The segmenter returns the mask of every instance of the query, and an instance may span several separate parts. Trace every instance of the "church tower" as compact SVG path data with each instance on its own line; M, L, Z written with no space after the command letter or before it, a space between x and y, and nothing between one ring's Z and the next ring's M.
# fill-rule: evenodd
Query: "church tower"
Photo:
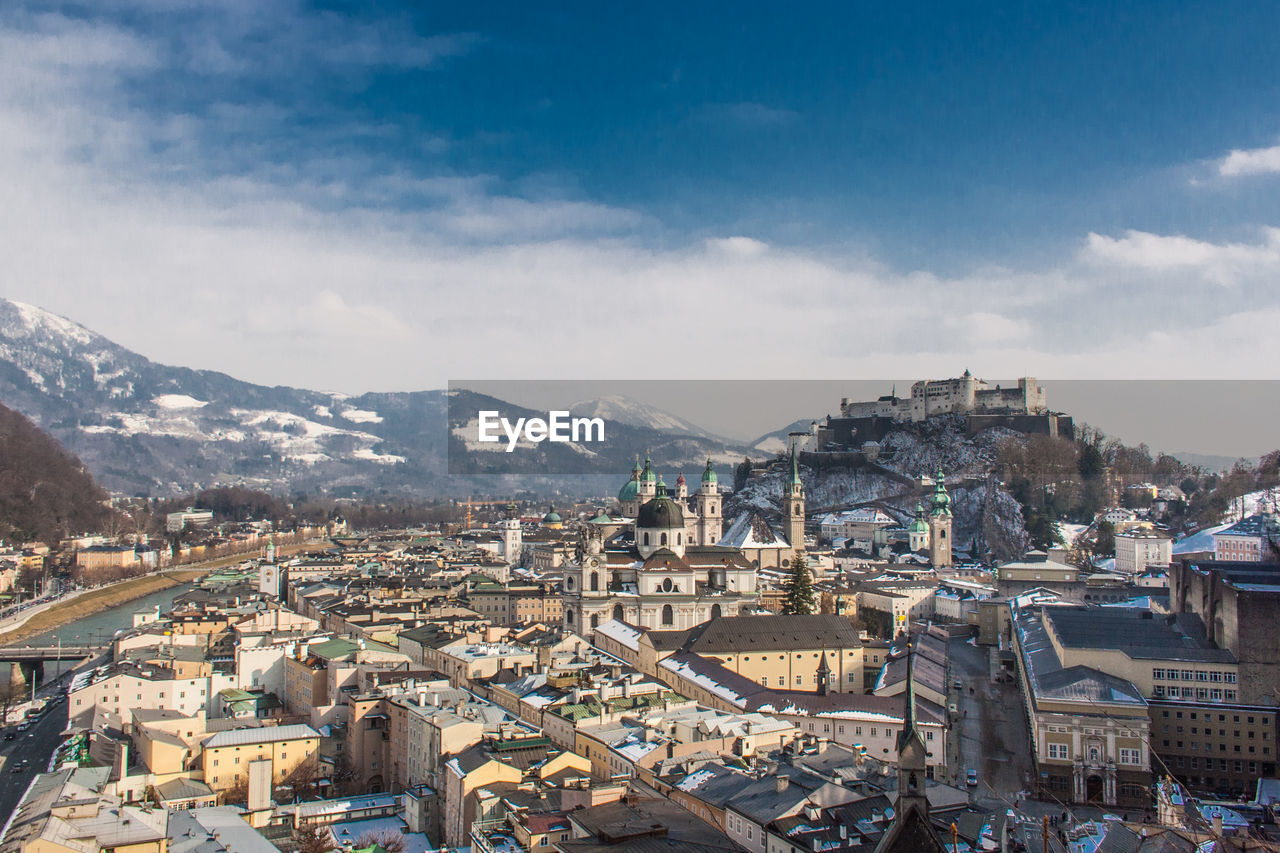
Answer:
M639 503L642 505L655 497L657 492L656 483L656 475L651 464L652 463L647 453L644 463L638 479L638 495Z
M929 522L929 543L930 565L936 568L953 565L952 550L952 522L951 499L945 488L945 476L940 465L936 471L934 492L930 500L931 504Z
M804 551L804 540L805 502L803 488L799 473L797 456L793 444L790 463L790 474L784 494L784 519L788 542L791 547L793 555Z
M908 528L908 540L909 550L913 553L917 553L927 548L930 534L930 530L925 511L921 503L916 504L914 518Z
M898 795L897 810L900 815L904 813L913 805L919 807L927 818L928 805L925 793L928 755L925 741L918 728L914 680L914 642L909 638L907 644L907 660L904 705L904 724L898 739Z
M508 566L515 566L520 562L522 547L522 531L515 504L508 504L507 509L508 517L502 521L503 557Z
M708 456L706 467L702 473L700 489L696 497L696 509L698 517L698 544L702 546L711 546L717 544L722 537L721 497L718 491L717 475Z

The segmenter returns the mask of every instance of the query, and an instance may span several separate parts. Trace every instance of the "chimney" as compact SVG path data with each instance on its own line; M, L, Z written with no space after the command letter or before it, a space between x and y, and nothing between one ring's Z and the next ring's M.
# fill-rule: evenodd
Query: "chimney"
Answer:
M1212 830L1214 837L1221 838L1223 834L1223 819L1220 811L1215 813L1212 819Z
M789 777L784 774L775 775L775 791L780 794L786 792L790 784Z

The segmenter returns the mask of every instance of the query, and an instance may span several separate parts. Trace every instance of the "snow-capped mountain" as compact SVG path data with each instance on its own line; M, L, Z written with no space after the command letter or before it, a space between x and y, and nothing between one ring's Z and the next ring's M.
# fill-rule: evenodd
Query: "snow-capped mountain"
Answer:
M576 416L599 417L611 422L641 427L646 427L662 432L696 436L712 439L723 440L718 436L679 416L657 407L628 397L614 395L574 403L569 410Z
M462 466L463 475L448 476L447 454L452 442L445 391L365 394L357 397L285 387L267 387L241 381L224 374L156 364L69 320L32 306L0 299L0 401L29 417L77 454L102 485L117 492L157 495L184 493L194 488L233 483L276 491L321 491L338 494L386 492L424 496L465 495L493 489L584 490L584 483L537 479L537 465L520 482L498 483L483 465ZM699 470L705 459L740 460L746 450L701 432L682 434L673 415L660 423L626 424L619 403L609 449L584 474L604 474L608 492L617 488L630 470L632 457L650 450L669 469Z

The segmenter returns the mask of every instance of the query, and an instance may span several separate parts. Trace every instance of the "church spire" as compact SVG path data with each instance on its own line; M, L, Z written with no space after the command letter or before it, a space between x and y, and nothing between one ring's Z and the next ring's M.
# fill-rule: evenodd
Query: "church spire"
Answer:
M925 793L925 779L928 762L928 754L924 738L919 729L918 724L914 678L914 643L909 634L906 649L906 677L904 697L903 727L898 737L899 769L898 810L900 814L913 806L920 809L927 818L928 805Z

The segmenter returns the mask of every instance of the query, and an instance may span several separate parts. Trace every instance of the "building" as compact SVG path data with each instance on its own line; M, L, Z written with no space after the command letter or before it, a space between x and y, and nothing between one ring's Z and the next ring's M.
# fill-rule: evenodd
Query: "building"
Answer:
M1256 514L1247 517L1225 529L1213 534L1215 557L1218 561L1257 562L1274 560L1280 553L1280 524L1272 515Z
M119 796L109 793L109 767L90 768L64 768L51 773L37 775L9 819L0 847L3 853L166 853L169 849L167 810L126 805Z
M677 476L674 495L667 496L665 487L653 469L650 459L646 457L643 467L637 462L628 481L623 486L617 495L621 515L630 519L637 519L642 506L658 497L659 485L664 495L680 505L683 528L683 540L687 545L710 546L720 543L723 527L722 502L716 474L709 457L702 475L699 492L689 495L683 472Z
M1028 717L1040 797L1068 802L1096 804L1100 806L1147 806L1152 775L1149 742L1150 721L1147 702L1133 683L1086 665L1064 663L1045 623L1045 613L1052 608L1027 607L1015 610L1011 616L1014 651Z
M846 618L833 614L767 615L717 618L687 631L649 631L639 639L641 670L658 676L657 662L676 652L688 653L719 662L730 671L762 686L811 693L861 693L863 682L862 644L857 631Z
M612 619L647 628L688 628L719 616L734 616L756 606L757 582L755 569L736 548L692 543L681 503L667 496L665 485L658 481L653 496L640 504L631 541L614 539L607 545L594 536L588 539L577 560L563 568L563 628L584 634Z
M879 417L899 421L922 421L932 416L944 414L1044 414L1048 411L1045 390L1031 377L1020 378L1014 386L1002 387L974 377L967 369L961 377L943 380L921 380L912 384L909 399L898 398L895 393L873 401L853 402L846 399L841 401L841 413L844 418L860 418Z
M203 741L201 759L205 783L217 793L248 785L251 762L268 761L271 765L271 781L277 785L285 783L296 773L316 769L316 760L320 743L320 733L307 725L293 724L281 726L271 726L236 729L219 732Z
M1232 653L1238 662L1238 701L1244 704L1274 706L1280 703L1280 633L1275 627L1280 617L1280 563L1248 561L1180 561L1170 566L1170 609L1175 613L1193 613L1203 622L1209 642Z
M214 517L212 511L188 508L183 511L168 513L166 517L166 530L170 533L179 533L185 529L206 527L212 525Z
M1124 533L1120 533L1115 536L1115 572L1131 576L1139 575L1154 567L1163 568L1168 566L1172 558L1172 538L1158 532L1135 530Z

